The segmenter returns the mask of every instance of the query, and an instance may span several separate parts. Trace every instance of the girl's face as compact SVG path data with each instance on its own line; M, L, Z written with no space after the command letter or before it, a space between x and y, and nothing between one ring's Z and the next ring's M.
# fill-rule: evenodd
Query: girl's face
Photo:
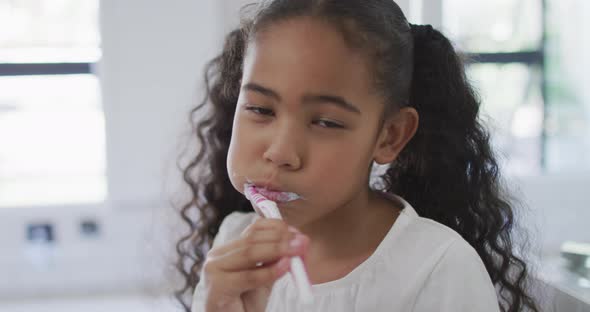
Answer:
M227 163L228 171L232 184L238 191L243 192L244 183L249 182L272 189L300 194L304 199L278 204L284 219L297 226L319 220L340 207L354 205L360 196L366 196L368 189L369 170L375 153L383 104L373 87L368 65L362 54L349 48L340 32L325 23L307 18L298 18L272 25L251 40L245 56L241 88L233 123L233 130Z

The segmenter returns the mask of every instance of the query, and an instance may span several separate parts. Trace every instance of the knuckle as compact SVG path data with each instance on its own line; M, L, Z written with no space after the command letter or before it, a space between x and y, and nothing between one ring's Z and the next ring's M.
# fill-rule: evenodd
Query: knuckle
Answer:
M276 225L278 229L282 232L284 232L288 231L288 227L289 228L287 223L281 220L275 220L277 221Z
M278 277L279 277L274 268L275 267L269 267L259 272L262 276L261 279L266 283L272 281Z
M249 271L245 273L244 278L246 284L251 285L255 285L259 283L260 283L260 279L259 274L255 271Z
M273 234L273 241L275 242L279 242L284 241L287 237L288 235L289 234L283 231L274 231Z
M243 243L248 246L250 246L254 244L255 243L255 239L254 235L247 235L243 237Z
M276 219L261 218L254 223L255 224L258 226L269 228L269 227L276 228L280 227L283 223L284 225L284 221Z
M272 280L273 276L272 272L270 270L266 269L264 270L248 271L245 275L245 282L249 285L261 285L266 283L271 280Z
M256 261L255 256L255 251L252 249L254 248L244 248L242 252L242 258L249 262L253 262Z
M207 252L206 257L207 258L216 256L217 252L217 247L214 247L212 248Z
M247 228L243 231L242 232L240 235L242 237L246 237L252 234L252 231L250 227Z
M256 232L259 231L259 227L255 226L255 224L252 224L250 225L240 234L244 237L252 235Z
M281 241L273 246L273 252L275 256L279 256L286 252L287 250L287 244Z
M208 275L212 274L214 272L215 268L215 264L213 260L206 259L203 265L203 272Z
M241 235L242 237L246 237L251 235L258 230L257 229L253 224L251 225L250 225L243 231L242 231Z
M261 218L257 220L248 227L250 227L254 229L259 229L264 228L267 223L268 223L269 219L263 218Z
M295 238L296 234L292 232L288 231L284 232L282 232L281 239L284 241L289 241Z

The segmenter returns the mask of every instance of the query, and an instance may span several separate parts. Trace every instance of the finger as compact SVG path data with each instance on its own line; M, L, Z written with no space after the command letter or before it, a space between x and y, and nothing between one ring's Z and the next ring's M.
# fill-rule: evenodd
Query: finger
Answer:
M296 234L291 232L279 229L274 228L270 229L264 229L251 232L244 232L241 236L243 240L247 243L251 244L267 242L278 242L282 240L289 240L295 237Z
M227 253L231 252L238 248L243 244L254 244L268 242L278 242L282 240L288 241L294 238L295 232L288 230L288 227L284 227L280 225L268 228L266 227L250 227L243 232L242 233L239 238L228 242L221 246L216 246L210 250L207 256L212 257L222 256Z
M257 264L277 261L281 257L288 257L301 254L302 242L296 239L292 241L283 240L279 242L268 243L246 244L242 245L238 248L229 252L224 255L217 258L218 264L220 269L226 271L238 271L255 268L260 265Z
M301 237L302 243L301 253L299 254L305 265L306 263L306 257L309 250L310 242L310 238L303 234L296 234Z
M253 223L248 226L244 231L245 232L251 230L272 229L270 228L284 229L288 229L288 224L284 221L279 219L275 219L259 218Z
M286 257L280 258L280 260L273 264L268 266L250 270L235 272L226 275L227 283L226 285L232 285L236 294L240 294L246 291L270 285L290 270L290 258Z

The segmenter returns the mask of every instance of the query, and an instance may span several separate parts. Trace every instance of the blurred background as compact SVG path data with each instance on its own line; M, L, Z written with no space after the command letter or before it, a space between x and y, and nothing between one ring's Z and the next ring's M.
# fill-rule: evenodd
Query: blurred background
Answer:
M171 208L182 201L185 190L175 162L185 147L198 148L190 139L189 110L202 99L202 68L221 49L223 35L237 24L239 7L252 1L240 0L0 0L0 311L181 311L169 294L176 282L172 267L175 239L186 230ZM493 142L501 156L501 166L511 189L528 210L519 216L523 225L531 231L537 279L548 299L546 311L590 311L590 246L590 199L586 196L590 187L590 0L398 0L400 5L412 23L430 23L451 38L468 59L468 75L483 100L483 118L492 131Z

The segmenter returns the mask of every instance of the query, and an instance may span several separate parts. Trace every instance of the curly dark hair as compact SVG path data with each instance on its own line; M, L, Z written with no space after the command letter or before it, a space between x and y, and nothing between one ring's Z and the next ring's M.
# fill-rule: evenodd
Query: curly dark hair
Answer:
M192 199L181 207L181 218L190 226L190 232L175 245L178 255L176 266L185 279L184 285L176 292L176 297L189 312L191 296L199 280L206 253L226 216L235 211L253 211L251 205L230 183L226 163L232 130L232 123L240 88L243 58L249 38L261 29L281 20L303 16L309 16L327 21L341 31L348 44L365 54L372 62L374 83L387 104L383 118L395 113L396 109L409 106L416 109L420 117L420 123L416 133L395 161L389 164L381 179L381 191L399 195L411 203L420 216L432 219L451 228L461 235L479 254L497 290L500 309L504 311L539 310L529 290L530 266L518 254L513 237L516 224L515 205L502 183L497 161L490 147L490 137L479 117L480 102L466 78L463 62L447 38L432 27L409 24L400 8L391 0L274 0L248 6L254 12L243 19L239 27L227 35L222 53L208 63L205 73L206 96L202 103L191 111L191 123L201 145L197 155L183 170L183 178L192 191Z

